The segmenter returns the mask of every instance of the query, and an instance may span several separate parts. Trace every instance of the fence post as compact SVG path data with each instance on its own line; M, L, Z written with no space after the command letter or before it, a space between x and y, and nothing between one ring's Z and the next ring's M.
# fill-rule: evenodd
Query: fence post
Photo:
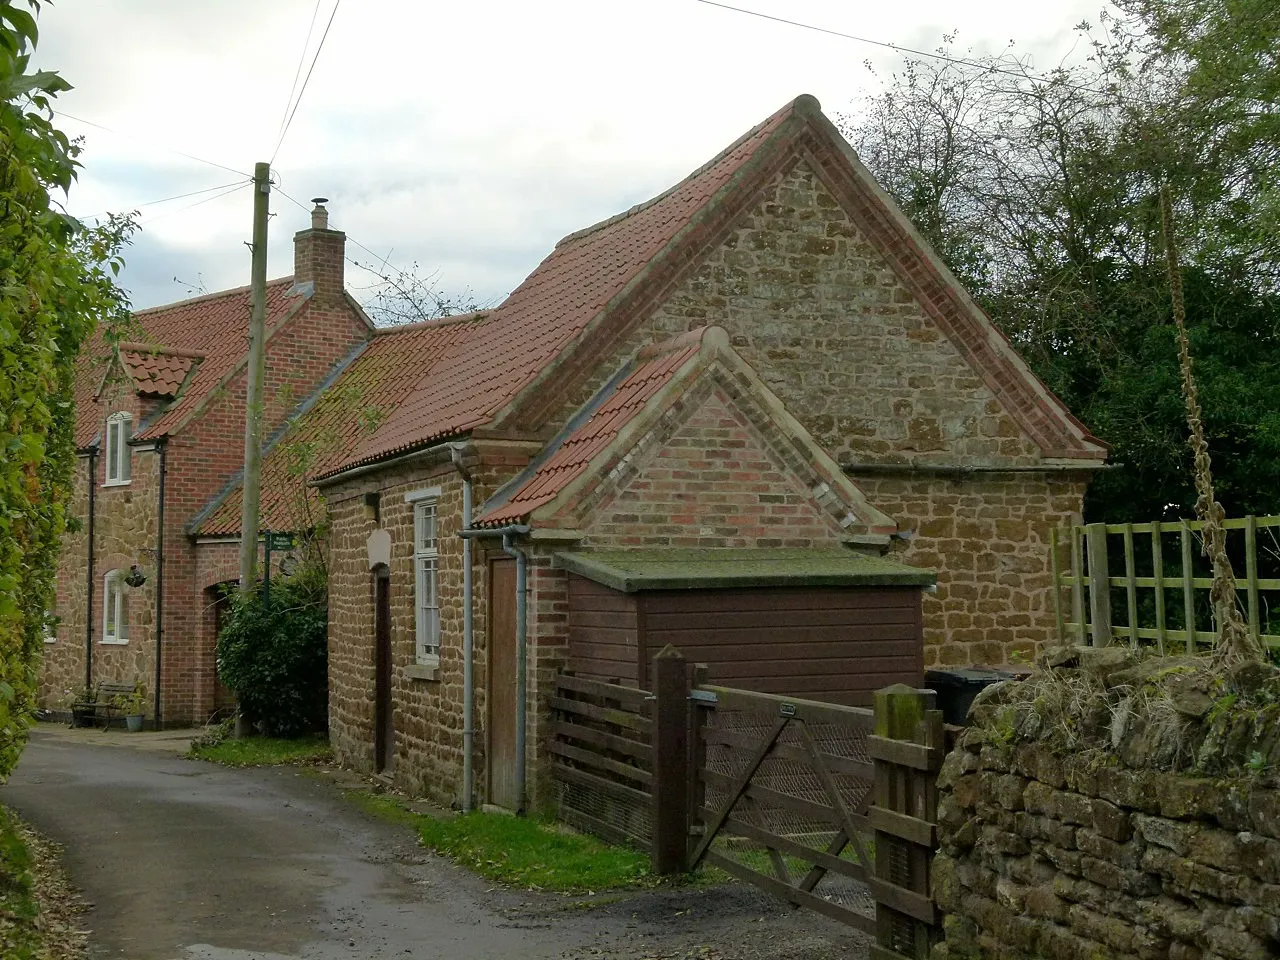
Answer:
M931 893L931 867L936 846L937 794L936 776L945 752L942 713L934 708L935 693L898 684L874 693L875 733L868 740L868 750L874 762L874 802L868 817L875 831L875 871L868 884L876 904L876 944L870 947L870 960L925 960L942 934Z
M1086 534L1092 645L1097 647L1108 646L1112 639L1110 582L1107 549L1107 534L1105 524L1093 523L1085 526Z
M687 728L688 732L687 807L688 836L686 846L686 869L690 868L690 858L703 834L702 817L705 804L705 784L698 773L705 766L706 746L702 731L707 721L708 706L695 700L689 696ZM689 686L691 691L706 684L709 676L708 666L704 663L693 663L688 665Z
M675 647L668 645L654 657L654 687L655 703L652 745L654 755L652 792L653 808L652 869L659 875L686 871L689 836L690 682L691 674L686 660Z

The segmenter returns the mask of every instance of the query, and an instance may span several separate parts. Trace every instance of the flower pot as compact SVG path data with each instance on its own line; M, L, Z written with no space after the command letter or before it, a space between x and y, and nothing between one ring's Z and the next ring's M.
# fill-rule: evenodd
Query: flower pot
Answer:
M144 717L141 715L127 715L125 719L128 731L131 732L140 732L143 728Z

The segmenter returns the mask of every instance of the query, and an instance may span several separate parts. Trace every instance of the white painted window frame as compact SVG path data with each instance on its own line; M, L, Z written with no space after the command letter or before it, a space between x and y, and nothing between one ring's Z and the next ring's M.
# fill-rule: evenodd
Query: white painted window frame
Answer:
M52 644L57 642L57 629L58 619L56 613L56 603L54 608L47 611L43 627L43 640L45 644Z
M126 412L118 412L107 418L104 446L105 460L105 479L104 486L119 486L131 483L131 450L128 443L131 435L132 416Z
M439 530L438 501L434 496L423 496L412 499L414 514L414 575L415 633L415 662L420 665L437 666L439 662L440 630L439 587Z
M118 568L107 572L103 582L103 626L101 644L123 645L128 643L129 635L127 585L125 581L126 571Z

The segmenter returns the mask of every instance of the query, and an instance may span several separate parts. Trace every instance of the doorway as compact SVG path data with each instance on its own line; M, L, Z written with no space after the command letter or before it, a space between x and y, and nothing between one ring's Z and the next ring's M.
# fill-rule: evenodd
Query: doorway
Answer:
M510 810L517 810L520 803L517 781L516 724L517 706L515 561L508 557L489 561L488 707L488 802Z
M381 773L388 769L393 753L392 748L394 735L391 679L392 663L389 582L389 572L384 568L376 573L374 578L375 634L375 671L374 762L375 772Z

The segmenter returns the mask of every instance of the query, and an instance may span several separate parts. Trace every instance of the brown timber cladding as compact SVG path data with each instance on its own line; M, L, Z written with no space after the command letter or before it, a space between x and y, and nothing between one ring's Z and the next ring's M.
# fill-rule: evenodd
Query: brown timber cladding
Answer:
M923 678L921 592L915 587L833 588L765 588L656 591L625 594L571 573L569 623L571 667L578 673L627 685L650 687L649 663L669 643L691 661L706 664L710 681L762 692L792 695L836 703L869 706L874 690L899 682L918 687Z

